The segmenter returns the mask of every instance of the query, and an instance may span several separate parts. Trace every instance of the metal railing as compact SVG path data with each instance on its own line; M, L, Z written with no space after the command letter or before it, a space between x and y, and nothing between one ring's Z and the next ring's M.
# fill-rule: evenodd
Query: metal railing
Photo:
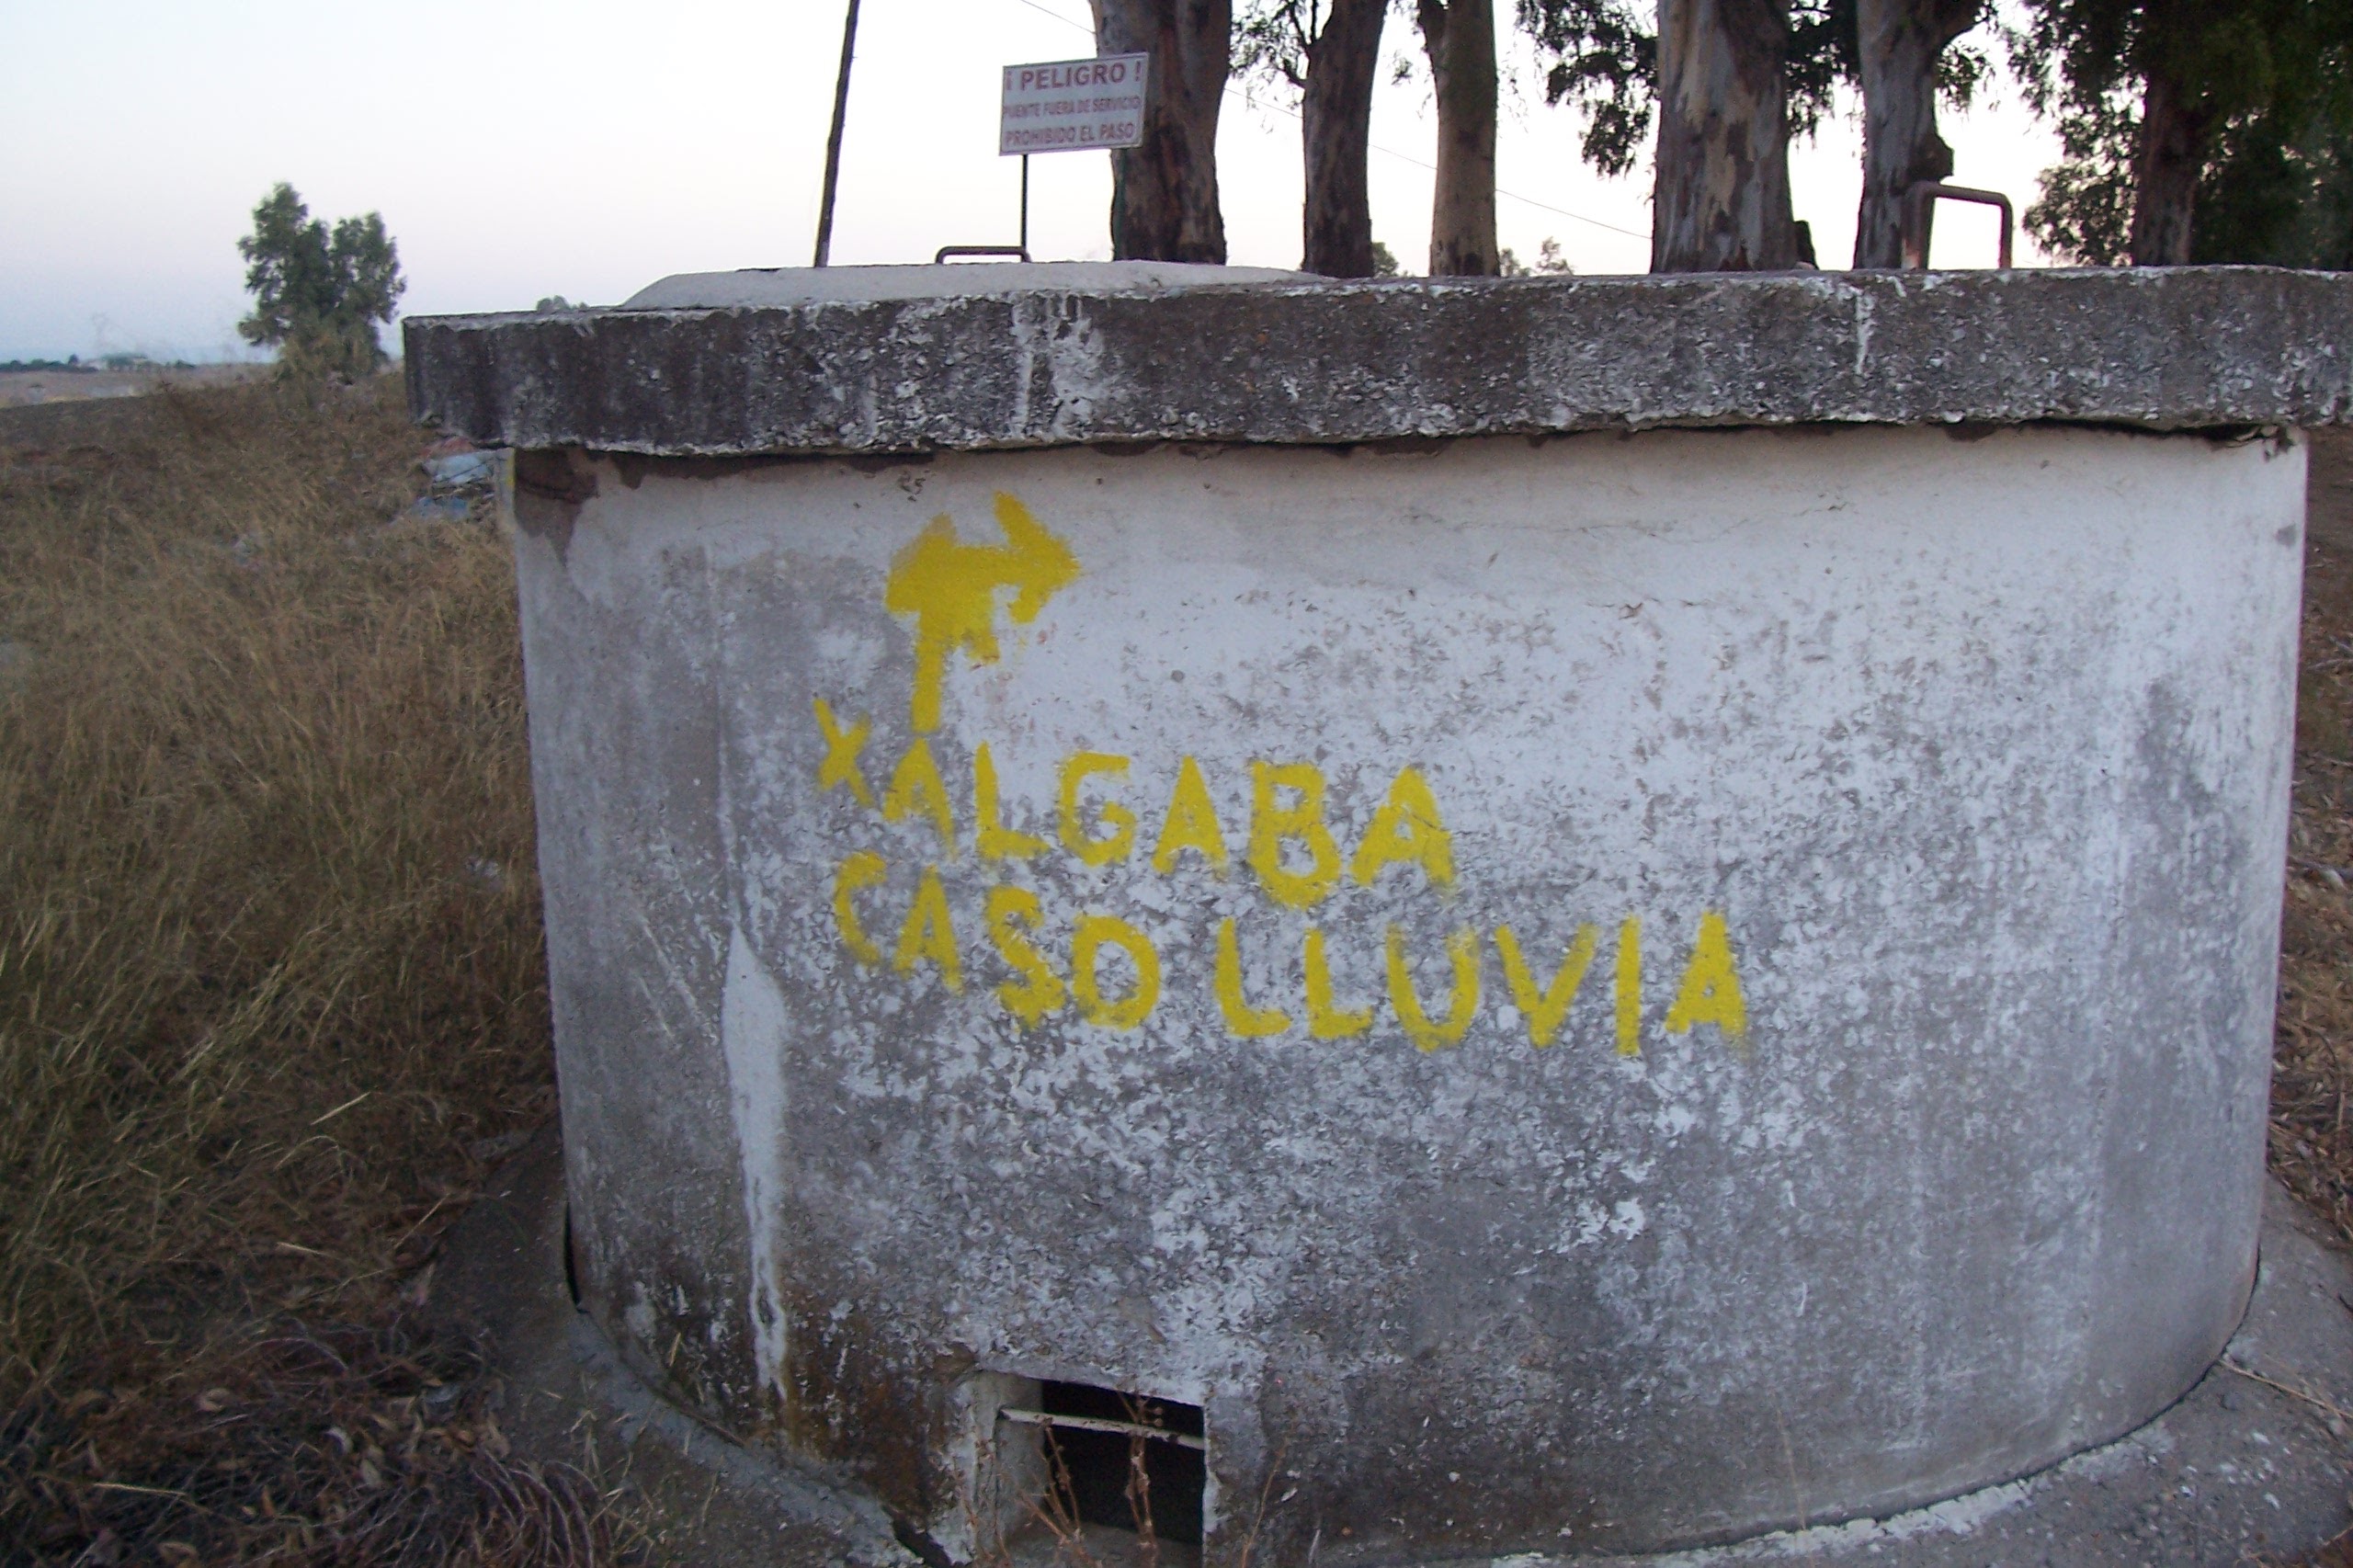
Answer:
M1997 266L2006 270L2013 266L2014 210L2009 198L1999 192L1929 181L1913 185L1905 194L1902 216L1901 237L1904 267L1925 270L1928 263L1930 223L1934 202L1940 199L1996 207L2002 215Z

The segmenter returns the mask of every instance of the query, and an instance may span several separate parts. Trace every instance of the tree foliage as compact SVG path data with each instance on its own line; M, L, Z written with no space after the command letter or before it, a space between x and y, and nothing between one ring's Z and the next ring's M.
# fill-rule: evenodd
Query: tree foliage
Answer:
M1245 0L1233 26L1233 67L1238 74L1298 92L1305 87L1310 49L1322 29L1325 7L1319 0Z
M330 229L324 220L313 219L291 185L281 182L253 210L254 231L237 243L247 264L246 289L255 297L254 313L239 323L240 335L256 346L279 347L281 365L293 371L357 377L373 372L388 361L377 335L377 324L390 322L405 283L400 274L396 247L379 213L341 219Z
M2217 141L2215 155L2201 180L2197 199L2192 260L2202 263L2232 262L2353 270L2353 116L2341 102L2330 108L2278 112L2226 128ZM2342 72L2335 84L2340 97L2347 90Z
M2039 197L2023 213L2024 228L2053 256L2081 265L2114 266L2127 263L2133 193L2133 152L2138 135L2138 115L2120 95L2110 95L2065 115L2058 125L2063 161L2040 174Z
M1631 172L1651 133L1657 90L1657 38L1654 14L1629 0L1517 0L1518 20L1546 57L1545 92L1548 104L1571 103L1586 117L1582 150L1585 159L1602 174L1617 176Z
M2167 198L2154 187L2146 117L2154 82L2165 84L2168 107L2195 159L2187 260L2353 267L2353 6L2341 0L2028 0L2025 22L2009 36L2012 62L2036 110L2058 118L2063 161L2042 175L2040 197L2024 215L2027 229L2052 253L2087 265L2119 265L2132 258L2136 214L2145 230L2151 205Z

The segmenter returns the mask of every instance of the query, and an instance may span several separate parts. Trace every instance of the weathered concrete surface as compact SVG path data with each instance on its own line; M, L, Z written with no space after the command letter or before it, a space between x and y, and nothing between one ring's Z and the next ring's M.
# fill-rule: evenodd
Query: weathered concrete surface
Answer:
M592 1467L606 1486L625 1475L664 1562L732 1568L755 1563L782 1568L915 1568L919 1561L897 1543L882 1510L815 1473L781 1465L772 1450L750 1448L689 1415L626 1369L604 1335L571 1300L565 1282L563 1161L552 1126L485 1185L436 1260L427 1308L437 1324L472 1338L486 1352L487 1372L501 1381L500 1426L522 1453L544 1460Z
M2277 1186L2267 1187L2258 1284L2226 1358L2267 1384L2220 1364L2156 1420L2120 1439L2032 1476L1904 1514L1761 1537L1740 1544L1661 1558L1521 1557L1518 1568L1566 1561L1580 1568L1731 1568L1736 1564L1802 1562L1824 1568L2240 1568L2254 1554L2292 1562L2353 1525L2346 1482L2353 1452L2339 1411L2353 1409L2353 1264ZM581 1463L585 1433L614 1474L624 1466L667 1560L688 1568L916 1563L876 1513L847 1505L817 1477L780 1468L772 1456L688 1421L630 1373L563 1289L563 1162L551 1136L494 1180L447 1245L432 1302L443 1318L483 1336L506 1389L503 1425L528 1454Z
M807 274L759 273L715 299L777 297L772 305L409 319L403 327L412 404L420 418L489 444L676 455L926 451L1162 440L1321 444L1685 425L2075 421L2167 429L2341 422L2353 416L2353 277L2250 268L1783 275L1105 286L1099 266L1024 293L987 293L986 267L906 270L941 297L801 301Z
M1204 1405L1211 1445L1210 1560L1392 1562L1478 1551L1647 1551L1898 1510L2009 1479L2138 1426L2200 1378L2238 1323L2254 1265L2286 801L2303 469L2301 443L2042 429L1674 432L1364 450L1073 451L740 465L538 457L517 479L524 620L578 1274L587 1303L635 1369L722 1426L826 1468L952 1551L974 1480L973 1375L1067 1379ZM925 658L942 608L976 612Z

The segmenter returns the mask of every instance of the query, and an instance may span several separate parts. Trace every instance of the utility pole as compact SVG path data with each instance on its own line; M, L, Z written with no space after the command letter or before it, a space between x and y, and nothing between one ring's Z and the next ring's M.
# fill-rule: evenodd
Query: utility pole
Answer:
M813 264L820 268L828 265L847 103L854 51L859 0L848 0L827 146Z

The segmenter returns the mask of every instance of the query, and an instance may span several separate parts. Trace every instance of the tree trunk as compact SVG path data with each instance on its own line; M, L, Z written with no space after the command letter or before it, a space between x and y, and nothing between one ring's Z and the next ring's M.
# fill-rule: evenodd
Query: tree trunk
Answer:
M1495 225L1495 147L1498 91L1493 0L1418 0L1417 14L1433 74L1438 119L1437 165L1429 260L1431 276L1494 276L1499 271Z
M1374 270L1368 184L1370 114L1387 0L1332 0L1322 28L1308 49L1302 115L1305 160L1304 271L1336 277L1370 277Z
M1223 264L1227 255L1216 176L1215 141L1222 93L1231 67L1231 0L1092 0L1099 53L1150 53L1142 144L1114 152L1110 227L1114 258Z
M2213 118L2168 74L2152 69L2146 75L2140 137L2135 157L2133 206L2129 244L2132 264L2141 267L2186 265L2190 261L2195 199Z
M1946 180L1955 169L1952 151L1938 133L1937 72L1943 51L1979 19L1980 0L1858 0L1859 65L1864 103L1863 182L1853 264L1858 268L1901 267L1904 262L1902 236L1904 195L1915 183ZM1931 209L1923 213L1925 244Z
M1653 272L1777 269L1795 267L1799 254L1788 176L1785 61L1789 32L1788 0L1660 0L1658 48L1659 110L1652 262Z

